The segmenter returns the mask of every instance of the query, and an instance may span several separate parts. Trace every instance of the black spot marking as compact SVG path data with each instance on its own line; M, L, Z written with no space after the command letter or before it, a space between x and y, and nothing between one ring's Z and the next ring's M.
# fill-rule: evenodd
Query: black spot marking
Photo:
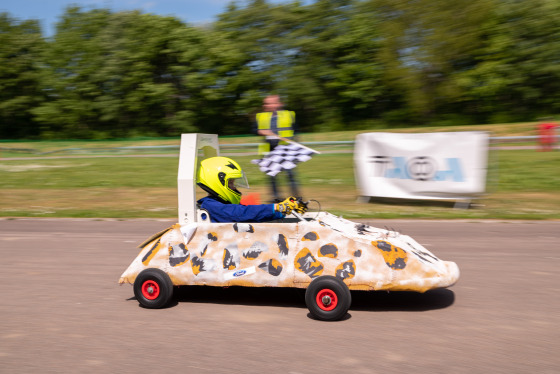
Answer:
M357 234L361 235L365 235L367 232L367 228L368 226L364 224L360 224L356 225Z
M356 271L356 267L354 261L350 260L339 265L336 270L336 277L342 279L342 280L355 277L354 276Z
M285 256L287 256L289 252L289 250L286 236L284 234L280 234L278 238L278 244L280 255Z
M259 268L265 271L273 276L279 276L283 269L281 263L276 260L272 259L271 259L267 261L262 263L258 266Z
M392 264L388 264L391 268L396 269L403 269L406 267L406 263L404 258L397 258Z
M142 261L147 267L147 265L155 253L153 252L158 250L156 249L159 249L159 246L161 239L158 239L151 248L142 259Z
M377 244L377 248L386 252L390 252L392 251L392 247L391 244L385 241L378 241Z
M391 243L384 241L373 241L372 244L381 251L381 253L387 265L391 268L397 270L401 270L405 268L407 262L408 256L406 251L401 248L391 245Z
M260 254L262 252L255 250L248 250L243 252L243 256L247 259L252 260L256 259Z
M310 252L309 252L303 256L296 259L296 265L297 269L308 275L309 277L314 278L318 276L322 273L323 269L323 265L314 258Z
M302 240L315 241L318 239L318 234L315 232L307 232L309 233L305 234Z
M211 232L207 234L207 237L209 240L214 242L218 240L218 238L216 234ZM205 255L207 250L210 243L209 241L208 243L206 243L200 254L201 257Z
M206 253L208 246L208 244L206 244L202 251L201 250L200 256L203 257Z
M197 256L193 256L191 260L193 271L194 274L196 275L201 272L207 271L207 268L205 267L205 263L204 259L200 258Z
M252 225L251 224L243 223L234 223L233 227L236 232L245 232L254 233L254 229Z
M183 264L189 260L190 255L184 244L180 242L180 244L169 247L169 262L170 266L175 267Z
M250 248L246 249L243 253L243 256L247 259L251 260L255 259L263 252L267 251L269 249L268 248L265 243L264 243L257 241L256 242L252 244Z
M321 247L318 252L319 257L323 257L336 258L338 255L338 248L332 243L331 243L321 246Z
M353 255L356 257L361 257L362 251L360 250L356 250Z
M410 243L407 242L408 245L413 248L412 253L413 253L421 260L430 263L441 261L438 258L420 249L418 249Z
M230 270L232 270L236 268L238 264L235 261L235 259L233 255L228 248L224 248L223 263L223 269Z

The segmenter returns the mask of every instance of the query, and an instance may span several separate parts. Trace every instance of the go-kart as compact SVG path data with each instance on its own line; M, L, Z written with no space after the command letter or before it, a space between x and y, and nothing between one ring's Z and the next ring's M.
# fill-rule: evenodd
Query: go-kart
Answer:
M140 245L141 251L121 276L119 283L133 283L134 294L141 305L147 308L161 308L167 305L172 297L174 286L203 285L215 286L286 287L305 288L305 302L312 316L320 320L338 320L345 316L351 304L351 290L424 291L452 286L459 279L459 268L455 263L441 260L409 236L392 231L353 222L323 211L314 212L268 223L212 223L209 214L190 204L182 204L180 191L180 222L153 236ZM209 152L200 153L204 146L199 134L190 134L190 139L182 139L182 157L189 159L183 151L184 143L197 145L190 148L196 159L187 182L192 182L196 165Z

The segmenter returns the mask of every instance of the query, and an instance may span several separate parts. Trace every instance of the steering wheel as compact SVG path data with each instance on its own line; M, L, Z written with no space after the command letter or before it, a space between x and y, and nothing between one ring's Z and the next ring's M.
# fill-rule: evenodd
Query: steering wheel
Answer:
M321 210L321 206L318 200L311 199L307 201L303 201L303 199L304 198L300 197L295 198L297 199L298 203L303 204L307 209L310 202L314 201L313 202L317 203L318 207L317 213L319 213ZM294 209L292 212L292 216L293 215L301 221L305 221L305 218L299 213L297 213Z

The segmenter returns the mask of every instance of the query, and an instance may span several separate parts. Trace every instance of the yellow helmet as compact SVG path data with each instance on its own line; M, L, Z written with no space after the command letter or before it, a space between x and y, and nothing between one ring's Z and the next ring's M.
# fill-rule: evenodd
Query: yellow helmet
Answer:
M235 204L239 204L241 199L241 192L237 190L237 186L248 188L247 179L239 164L235 161L226 157L212 157L202 161L197 176L197 184L203 189L213 196L218 198L225 202Z

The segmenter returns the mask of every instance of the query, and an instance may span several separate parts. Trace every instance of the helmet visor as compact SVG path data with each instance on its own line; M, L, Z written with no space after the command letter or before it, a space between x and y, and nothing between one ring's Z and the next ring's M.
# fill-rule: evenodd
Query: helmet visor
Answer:
M237 191L237 188L250 188L245 174L242 170L242 176L238 178L232 178L228 180L228 188L232 190Z

